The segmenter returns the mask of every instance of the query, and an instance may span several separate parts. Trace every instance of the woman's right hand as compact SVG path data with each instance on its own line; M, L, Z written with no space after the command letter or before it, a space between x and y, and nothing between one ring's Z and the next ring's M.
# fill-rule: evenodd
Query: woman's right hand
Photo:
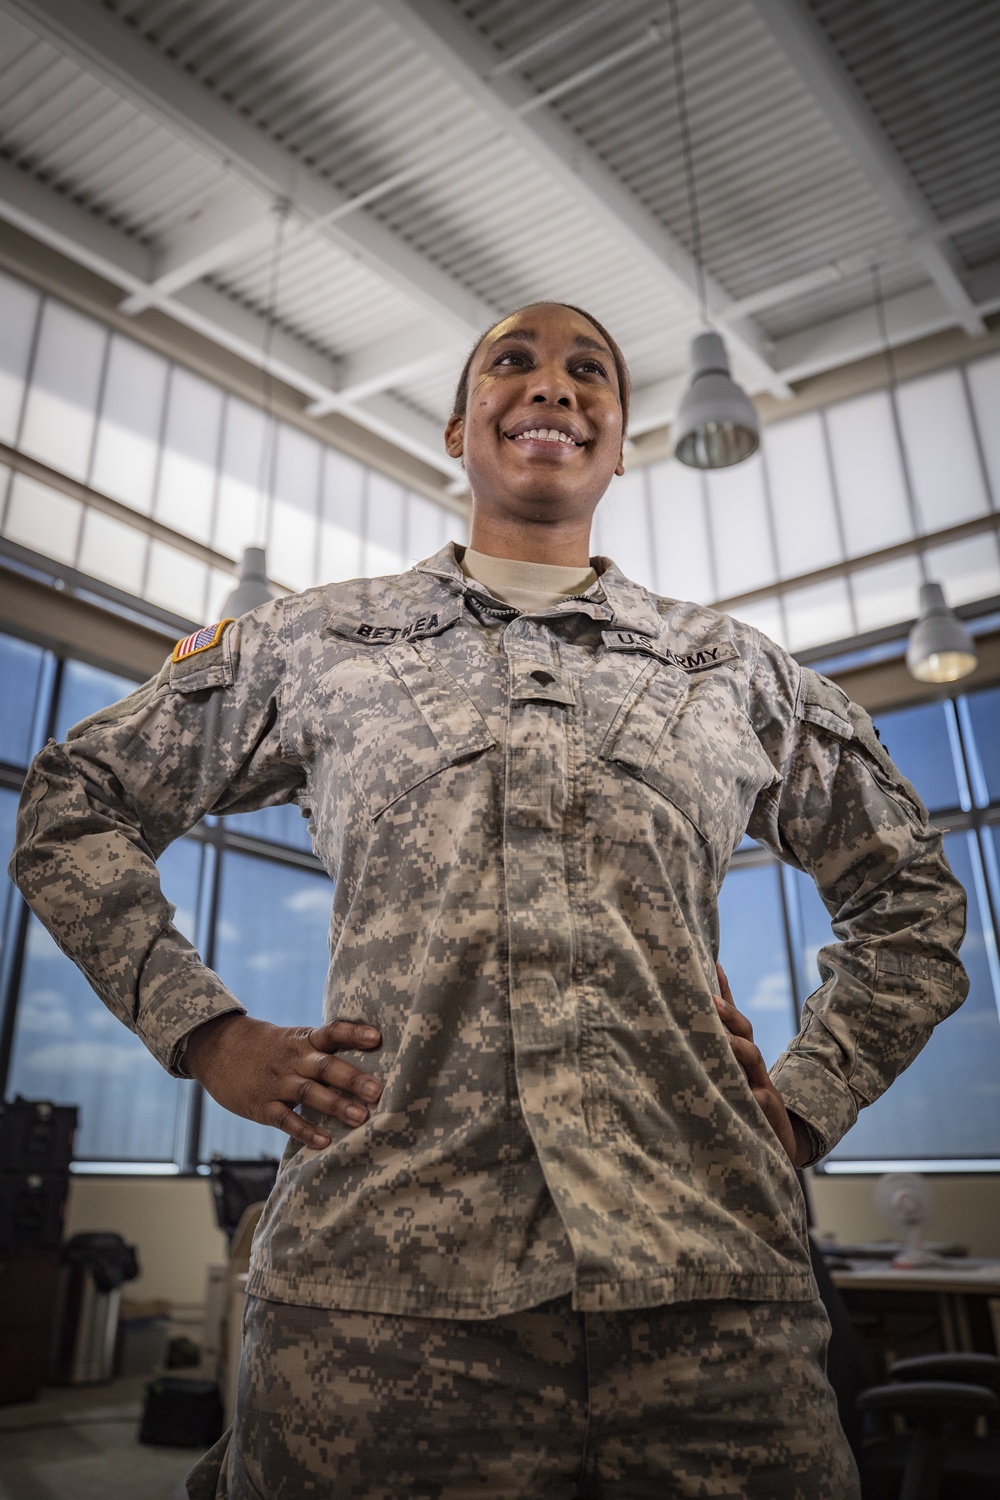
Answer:
M363 1023L336 1021L313 1029L276 1026L234 1011L204 1023L188 1036L183 1060L189 1072L223 1108L249 1119L278 1128L308 1146L320 1149L330 1144L331 1135L296 1112L296 1106L306 1106L352 1127L363 1124L382 1093L382 1082L334 1055L339 1050L373 1050L382 1044L380 1031Z

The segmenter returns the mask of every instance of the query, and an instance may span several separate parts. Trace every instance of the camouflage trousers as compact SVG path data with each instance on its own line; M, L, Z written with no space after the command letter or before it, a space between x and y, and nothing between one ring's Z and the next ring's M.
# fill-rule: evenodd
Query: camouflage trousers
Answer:
M574 1313L568 1298L489 1321L425 1319L294 1306L249 1298L235 1425L187 1477L190 1500L500 1500L615 1500L732 1497L736 1500L858 1500L857 1474L823 1369L829 1326L821 1303L704 1302L617 1313Z

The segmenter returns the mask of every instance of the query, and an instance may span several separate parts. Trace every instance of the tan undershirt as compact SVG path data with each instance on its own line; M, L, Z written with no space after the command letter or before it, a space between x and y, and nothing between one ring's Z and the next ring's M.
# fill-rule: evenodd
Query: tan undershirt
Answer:
M565 599L583 594L596 583L598 576L592 567L584 568L542 564L495 557L466 548L460 564L465 575L484 586L493 597L525 613L532 613L549 608Z

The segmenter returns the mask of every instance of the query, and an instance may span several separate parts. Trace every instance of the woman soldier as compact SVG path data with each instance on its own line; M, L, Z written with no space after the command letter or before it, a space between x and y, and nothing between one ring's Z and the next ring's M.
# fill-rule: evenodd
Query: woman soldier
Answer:
M422 1497L737 1496L768 1500L846 1500L857 1481L822 1368L827 1323L811 1276L796 1168L827 1152L963 998L963 898L915 795L884 754L863 711L752 629L706 608L655 597L588 550L591 516L621 461L629 381L618 347L593 317L559 303L527 306L489 330L473 351L445 437L472 488L472 548L450 547L398 577L357 580L278 600L183 642L157 678L40 752L25 786L14 875L33 907L107 1003L175 1076L193 1076L225 1107L291 1136L253 1248L236 1425L188 1479L191 1497ZM316 851L336 883L323 1025L289 1030L251 1018L174 928L152 861L199 818L291 801L309 815ZM816 880L837 930L798 1035L768 1078L747 1022L717 991L718 890L733 850L746 831Z

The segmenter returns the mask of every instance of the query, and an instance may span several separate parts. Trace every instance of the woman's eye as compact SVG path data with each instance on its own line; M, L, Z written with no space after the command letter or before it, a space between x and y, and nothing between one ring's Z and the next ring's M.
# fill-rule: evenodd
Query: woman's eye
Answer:
M509 363L527 363L527 357L522 351L510 350L503 353L498 356L495 362L497 366Z
M577 368L587 373L595 373L607 378L607 371L603 364L596 360L587 360L580 363Z

